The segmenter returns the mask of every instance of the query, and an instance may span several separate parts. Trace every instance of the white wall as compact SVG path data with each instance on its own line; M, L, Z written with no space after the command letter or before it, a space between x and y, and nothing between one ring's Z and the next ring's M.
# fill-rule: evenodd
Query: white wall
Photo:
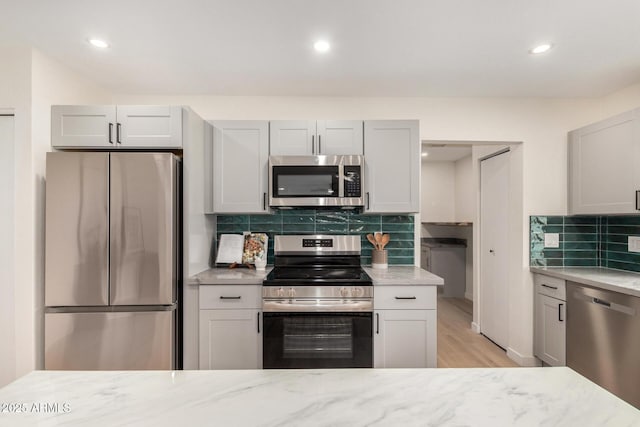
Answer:
M472 157L470 155L455 161L455 222L474 222L475 216L475 198L473 182L472 165Z
M429 162L423 161L421 175L421 207L420 216L422 222L453 222L455 217L456 168L454 162L448 161Z

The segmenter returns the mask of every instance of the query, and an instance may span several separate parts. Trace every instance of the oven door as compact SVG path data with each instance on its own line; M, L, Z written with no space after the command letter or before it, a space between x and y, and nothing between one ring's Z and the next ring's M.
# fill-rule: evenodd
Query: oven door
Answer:
M263 322L264 327L263 340L263 368L369 368L373 366L372 336L372 313L330 312L296 313L265 312Z

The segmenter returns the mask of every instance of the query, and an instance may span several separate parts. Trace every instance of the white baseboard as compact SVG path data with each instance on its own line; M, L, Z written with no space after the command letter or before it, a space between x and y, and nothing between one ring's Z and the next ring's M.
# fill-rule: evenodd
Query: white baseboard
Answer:
M464 295L465 299L472 301L473 301L473 296L472 292L466 292Z
M525 356L511 348L507 348L507 352L506 353L508 357L519 365L523 367L536 367L540 366L540 361L533 355L529 356Z
M479 334L480 334L480 329L479 325L475 322L472 322L471 325L471 330L476 333Z

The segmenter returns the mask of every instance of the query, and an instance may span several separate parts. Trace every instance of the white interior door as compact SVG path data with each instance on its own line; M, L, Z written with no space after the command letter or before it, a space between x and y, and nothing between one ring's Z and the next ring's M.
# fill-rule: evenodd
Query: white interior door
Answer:
M479 290L480 320L480 329L482 333L500 346L506 349L508 344L508 297L509 293L508 278L508 255L509 170L510 153L506 152L481 161L480 242L480 274L481 278Z
M15 205L15 166L14 135L14 117L10 115L0 115L0 149L2 153L0 157L0 200L4 201L0 205L0 256L0 341L2 348L0 352L0 388L15 379L15 334L14 267L15 217L14 213Z

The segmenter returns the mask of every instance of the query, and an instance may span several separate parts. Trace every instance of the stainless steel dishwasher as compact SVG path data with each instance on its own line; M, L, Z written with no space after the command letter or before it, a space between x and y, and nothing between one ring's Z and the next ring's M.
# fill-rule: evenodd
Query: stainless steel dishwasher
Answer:
M640 408L640 298L609 291L591 288L577 283L567 282L567 348L566 354L568 366L634 406Z

